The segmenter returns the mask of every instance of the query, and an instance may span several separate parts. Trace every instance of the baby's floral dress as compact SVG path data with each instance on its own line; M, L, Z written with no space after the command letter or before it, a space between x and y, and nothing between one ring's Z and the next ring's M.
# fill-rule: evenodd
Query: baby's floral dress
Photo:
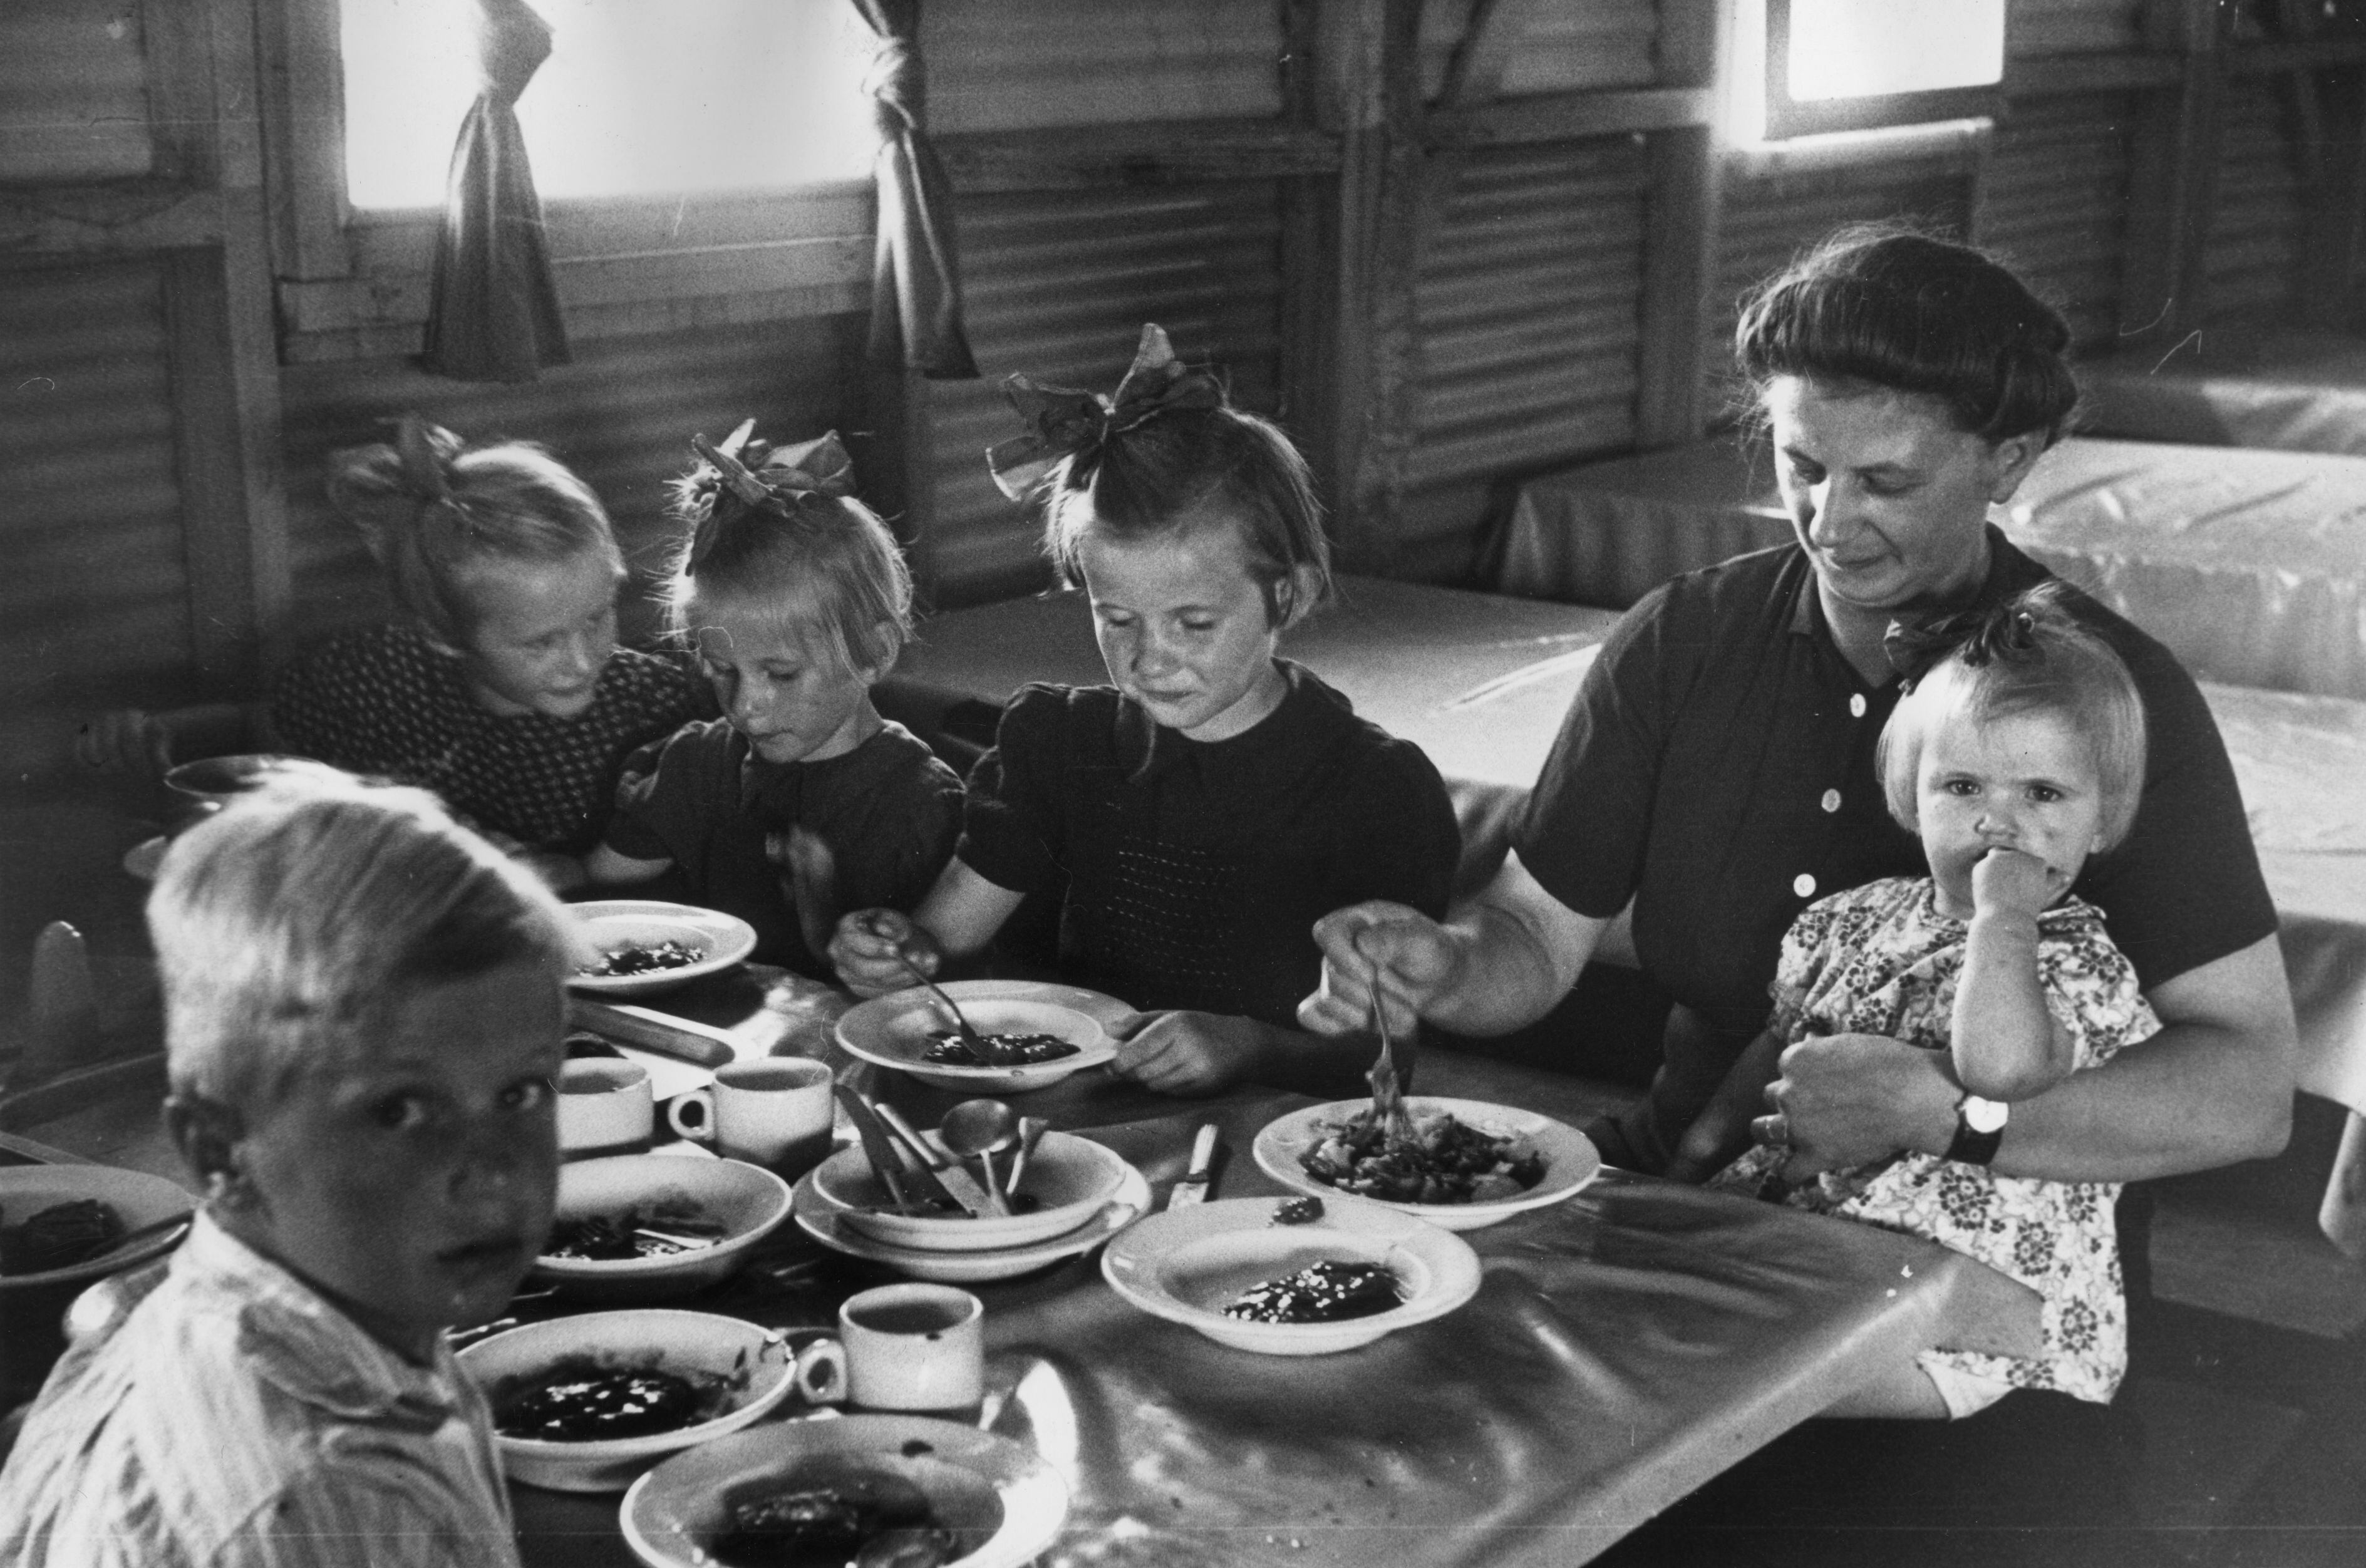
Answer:
M1711 1184L1927 1237L2027 1283L2041 1294L2044 1354L2034 1359L1950 1349L1932 1358L1969 1373L2100 1402L2111 1400L2127 1365L2125 1312L2114 1220L2117 1183L2058 1181L2001 1176L1985 1168L1913 1151L1786 1188L1776 1176L1785 1152L1758 1146L1718 1174ZM1826 897L1805 909L1787 932L1772 990L1775 1008L1767 1026L1786 1041L1843 1033L1883 1034L1934 1052L1949 1050L1953 1008L1967 936L1966 924L1941 912L1929 878L1889 878ZM2074 897L2039 915L2038 972L2048 1009L2074 1042L2074 1070L2091 1068L2160 1028L2127 959L2112 944L2100 910Z

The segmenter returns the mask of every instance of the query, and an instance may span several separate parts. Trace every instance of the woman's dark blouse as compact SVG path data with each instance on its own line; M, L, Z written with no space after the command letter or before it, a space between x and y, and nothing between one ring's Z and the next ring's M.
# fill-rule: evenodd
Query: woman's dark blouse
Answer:
M1139 705L1110 687L1027 686L1009 702L995 747L973 770L959 857L991 884L1021 892L1065 889L1059 938L1063 977L1106 990L1143 1009L1182 1009L1250 1017L1294 1028L1296 1006L1320 981L1320 956L1311 927L1329 911L1364 899L1390 899L1442 916L1459 852L1459 833L1441 777L1420 749L1355 716L1347 699L1297 665L1283 662L1290 688L1276 711L1245 733L1201 743L1155 725Z
M292 750L353 772L383 775L432 789L457 814L479 827L538 849L580 853L598 844L608 819L621 767L635 750L715 710L710 685L684 658L618 649L604 664L592 702L582 715L567 720L538 714L497 716L471 694L460 660L435 649L409 626L389 625L335 637L292 666L275 692L271 718L281 743Z
M1788 546L1676 578L1639 603L1617 627L1572 704L1515 840L1522 862L1549 893L1577 913L1606 919L1634 899L1634 942L1645 971L1727 1039L1753 1036L1769 1010L1768 988L1785 931L1814 898L1886 876L1926 874L1919 840L1889 818L1874 764L1875 744L1901 692L1898 680L1866 685L1831 639L1804 552ZM2085 595L2073 595L2074 613L2112 646L2131 670L2146 706L2149 745L2145 791L2130 837L2114 852L2090 860L2074 890L2104 912L2111 938L2132 961L2146 989L2251 944L2277 929L2230 762L2198 687L2163 646ZM1989 606L2050 575L1991 529L1991 568L1974 604Z
M662 890L747 919L758 934L754 957L821 978L833 977L825 955L809 951L780 869L768 857L767 838L799 826L815 832L832 853L835 913L874 908L910 910L928 891L949 859L961 824L961 779L908 730L892 722L850 752L818 761L783 764L764 762L727 720L692 725L641 750L625 763L605 845L625 858L674 862Z

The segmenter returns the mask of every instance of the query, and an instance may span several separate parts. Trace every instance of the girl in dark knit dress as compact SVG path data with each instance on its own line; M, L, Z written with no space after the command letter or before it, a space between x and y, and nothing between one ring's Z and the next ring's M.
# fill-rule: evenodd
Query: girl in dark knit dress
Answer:
M1145 326L1134 366L1110 399L1041 387L1014 376L1010 394L1036 431L989 454L1007 492L1044 499L1049 552L1087 595L1110 686L1027 686L1007 706L994 749L974 769L957 855L911 917L858 913L841 921L831 951L841 980L868 996L910 984L899 948L925 969L980 952L1031 891L1060 894L1060 976L1114 994L1142 1010L1119 1024L1118 1072L1170 1093L1210 1092L1244 1077L1344 1089L1369 1064L1368 1041L1324 1042L1295 1029L1295 1006L1319 976L1313 921L1344 901L1387 897L1435 912L1445 908L1459 852L1459 830L1439 774L1417 748L1356 716L1346 698L1275 651L1279 635L1320 604L1330 589L1327 548L1305 463L1272 423L1229 407L1215 378L1177 363L1162 331Z

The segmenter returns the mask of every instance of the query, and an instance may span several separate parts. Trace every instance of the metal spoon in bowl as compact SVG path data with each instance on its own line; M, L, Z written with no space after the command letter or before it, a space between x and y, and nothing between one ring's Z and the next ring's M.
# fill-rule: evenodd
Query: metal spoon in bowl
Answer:
M865 928L873 935L893 942L896 959L918 983L929 991L936 1004L954 1025L963 1043L981 1065L1000 1066L999 1053L969 1021L953 1000L917 963L906 947L874 919L865 918Z
M1012 1211L994 1175L993 1156L1016 1145L1020 1138L1020 1119L1008 1104L992 1099L975 1099L960 1102L946 1112L937 1132L947 1151L958 1156L981 1158L986 1169L985 1189L996 1213L1007 1215Z

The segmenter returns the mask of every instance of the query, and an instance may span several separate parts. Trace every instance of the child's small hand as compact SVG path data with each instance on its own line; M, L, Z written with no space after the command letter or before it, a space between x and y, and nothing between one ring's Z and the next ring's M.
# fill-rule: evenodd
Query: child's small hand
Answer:
M1136 1013L1110 1025L1108 1032L1119 1041L1118 1055L1111 1065L1113 1072L1160 1092L1184 1097L1213 1094L1250 1073L1263 1050L1263 1028L1251 1019L1194 1011Z
M2039 858L2016 850L2000 847L1989 851L1972 865L1972 888L1976 913L2020 914L2034 918L2054 901L2066 886L2067 880Z
M904 957L932 976L941 963L935 943L926 931L900 912L884 908L851 912L839 919L828 954L841 983L858 997L870 998L907 987L916 983Z

